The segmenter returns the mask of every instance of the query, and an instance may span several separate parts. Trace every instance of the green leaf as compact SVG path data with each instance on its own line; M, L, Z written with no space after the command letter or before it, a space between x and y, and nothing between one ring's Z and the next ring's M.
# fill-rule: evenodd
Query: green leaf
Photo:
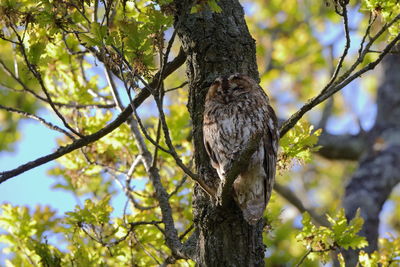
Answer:
M43 42L36 42L32 44L31 44L29 48L28 57L29 61L33 64L38 64L40 58L44 51L46 47L46 44Z
M280 146L282 150L281 158L280 167L285 168L285 165L288 165L291 160L296 160L300 162L309 162L311 159L311 153L316 151L321 147L315 146L322 131L322 128L314 131L314 127L307 122L302 120L297 123L284 137L280 139Z
M310 215L307 212L303 214L302 225L303 223L303 229L296 237L298 241L302 242L305 247L313 252L321 253L321 258L327 258L330 251L338 248L342 248L346 249L351 248L355 249L364 247L368 244L364 237L358 236L357 234L362 228L363 221L358 212L355 217L348 224L345 214L344 209L341 209L334 218L328 215L327 218L331 225L329 228L324 226L317 226L312 223ZM310 258L314 257L312 254Z
M216 0L209 0L208 3L209 6L213 12L217 13L221 13L222 11L221 7L218 5Z

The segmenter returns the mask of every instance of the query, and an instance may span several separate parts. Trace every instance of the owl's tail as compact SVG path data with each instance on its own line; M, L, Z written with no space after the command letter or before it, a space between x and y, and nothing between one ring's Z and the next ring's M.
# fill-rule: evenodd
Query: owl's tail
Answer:
M257 223L262 217L264 211L266 207L265 189L263 179L251 179L247 174L241 174L236 180L234 184L234 192L235 190L234 198L241 210L244 218L249 224L253 225Z
M241 209L243 213L244 218L249 224L254 225L261 219L266 206L264 200L262 199L255 199L249 201L244 209Z

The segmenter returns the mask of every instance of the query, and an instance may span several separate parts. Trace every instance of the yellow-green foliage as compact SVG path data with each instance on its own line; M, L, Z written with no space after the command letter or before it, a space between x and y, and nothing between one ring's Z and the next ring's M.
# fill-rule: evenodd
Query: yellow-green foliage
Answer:
M280 156L280 166L284 168L288 164L288 160L289 161L294 159L301 162L310 162L311 160L312 152L318 151L319 147L315 146L318 141L318 137L321 133L323 129L314 130L314 126L310 125L307 121L301 120L284 136L280 140L280 145L282 152Z
M303 227L302 231L296 237L298 241L302 242L305 247L311 252L308 256L311 259L319 258L326 262L329 259L331 251L341 248L347 249L352 248L354 249L366 247L368 244L364 237L358 236L357 233L361 230L363 223L363 219L359 216L359 212L349 223L347 220L343 209L337 213L335 219L327 215L327 218L330 224L330 227L320 226L316 226L311 220L309 213L304 213L302 221Z

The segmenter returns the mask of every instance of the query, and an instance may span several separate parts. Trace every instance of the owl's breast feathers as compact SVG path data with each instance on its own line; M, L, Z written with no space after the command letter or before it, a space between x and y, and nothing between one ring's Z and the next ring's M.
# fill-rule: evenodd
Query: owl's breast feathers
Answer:
M257 98L253 101L247 97L230 102L227 104L220 103L218 102L210 103L206 106L203 125L204 134L207 140L213 140L212 144L219 143L218 147L223 149L225 154L232 156L244 147L252 136L259 131L267 131L268 127L268 114L269 112L266 106L261 103L261 99Z

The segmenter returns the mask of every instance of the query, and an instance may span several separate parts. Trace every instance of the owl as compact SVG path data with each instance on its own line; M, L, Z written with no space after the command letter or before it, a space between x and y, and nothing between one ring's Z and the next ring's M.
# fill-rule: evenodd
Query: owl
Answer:
M261 217L270 198L275 178L276 163L279 138L276 115L269 103L268 97L260 86L251 78L242 74L236 74L229 77L218 77L211 85L206 95L203 127L204 145L209 156L213 168L215 168L222 183L224 183L230 167L234 161L245 147L252 136L259 132L263 133L259 146L250 159L248 167L240 172L233 185L234 199L242 211L244 219L252 225L256 224Z

